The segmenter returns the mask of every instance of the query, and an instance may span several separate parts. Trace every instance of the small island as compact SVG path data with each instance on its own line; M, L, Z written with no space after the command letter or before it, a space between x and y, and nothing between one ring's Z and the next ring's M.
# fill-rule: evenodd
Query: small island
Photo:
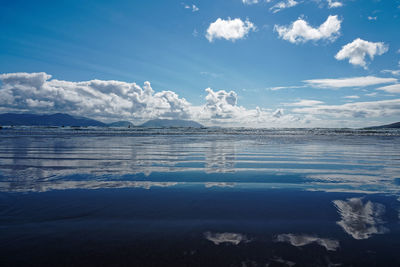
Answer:
M394 123L385 125L377 126L368 127L365 129L400 129L400 122L398 122Z

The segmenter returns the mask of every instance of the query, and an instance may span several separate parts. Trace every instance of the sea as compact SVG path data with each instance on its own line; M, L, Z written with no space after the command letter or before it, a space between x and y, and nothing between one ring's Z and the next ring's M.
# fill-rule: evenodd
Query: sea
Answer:
M149 128L3 127L0 131L0 266L282 266L400 266L400 130L391 129L259 129L237 128Z

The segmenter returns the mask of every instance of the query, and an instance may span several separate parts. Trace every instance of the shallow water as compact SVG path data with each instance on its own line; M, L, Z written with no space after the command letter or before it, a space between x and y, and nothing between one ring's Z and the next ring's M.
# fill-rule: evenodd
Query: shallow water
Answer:
M331 265L354 266L400 266L400 131L392 130L308 129L164 129L38 128L21 127L0 129L0 266L111 266L327 266Z

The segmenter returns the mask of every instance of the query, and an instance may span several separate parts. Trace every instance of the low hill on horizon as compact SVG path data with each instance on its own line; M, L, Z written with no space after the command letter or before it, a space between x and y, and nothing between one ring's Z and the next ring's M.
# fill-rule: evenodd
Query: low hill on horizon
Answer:
M386 128L391 129L389 128L393 129L397 129L400 128L400 122L398 122L394 123L385 125L377 126L368 127L365 129L382 129Z
M117 122L108 123L107 126L110 127L134 127L135 125L129 121L115 121Z
M181 120L173 119L175 120L165 119L154 119L146 122L139 126L144 127L160 128L169 127L185 127L200 128L205 127L199 123L189 120Z

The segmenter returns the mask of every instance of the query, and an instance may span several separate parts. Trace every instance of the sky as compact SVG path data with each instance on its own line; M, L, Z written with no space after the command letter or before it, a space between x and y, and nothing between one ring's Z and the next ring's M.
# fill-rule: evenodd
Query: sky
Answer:
M65 113L97 119L107 122L125 120L138 124L150 119L158 118L194 120L208 126L267 127L360 127L384 124L400 121L400 0L225 0L163 1L159 0L137 1L128 0L104 1L40 1L0 0L0 112Z

